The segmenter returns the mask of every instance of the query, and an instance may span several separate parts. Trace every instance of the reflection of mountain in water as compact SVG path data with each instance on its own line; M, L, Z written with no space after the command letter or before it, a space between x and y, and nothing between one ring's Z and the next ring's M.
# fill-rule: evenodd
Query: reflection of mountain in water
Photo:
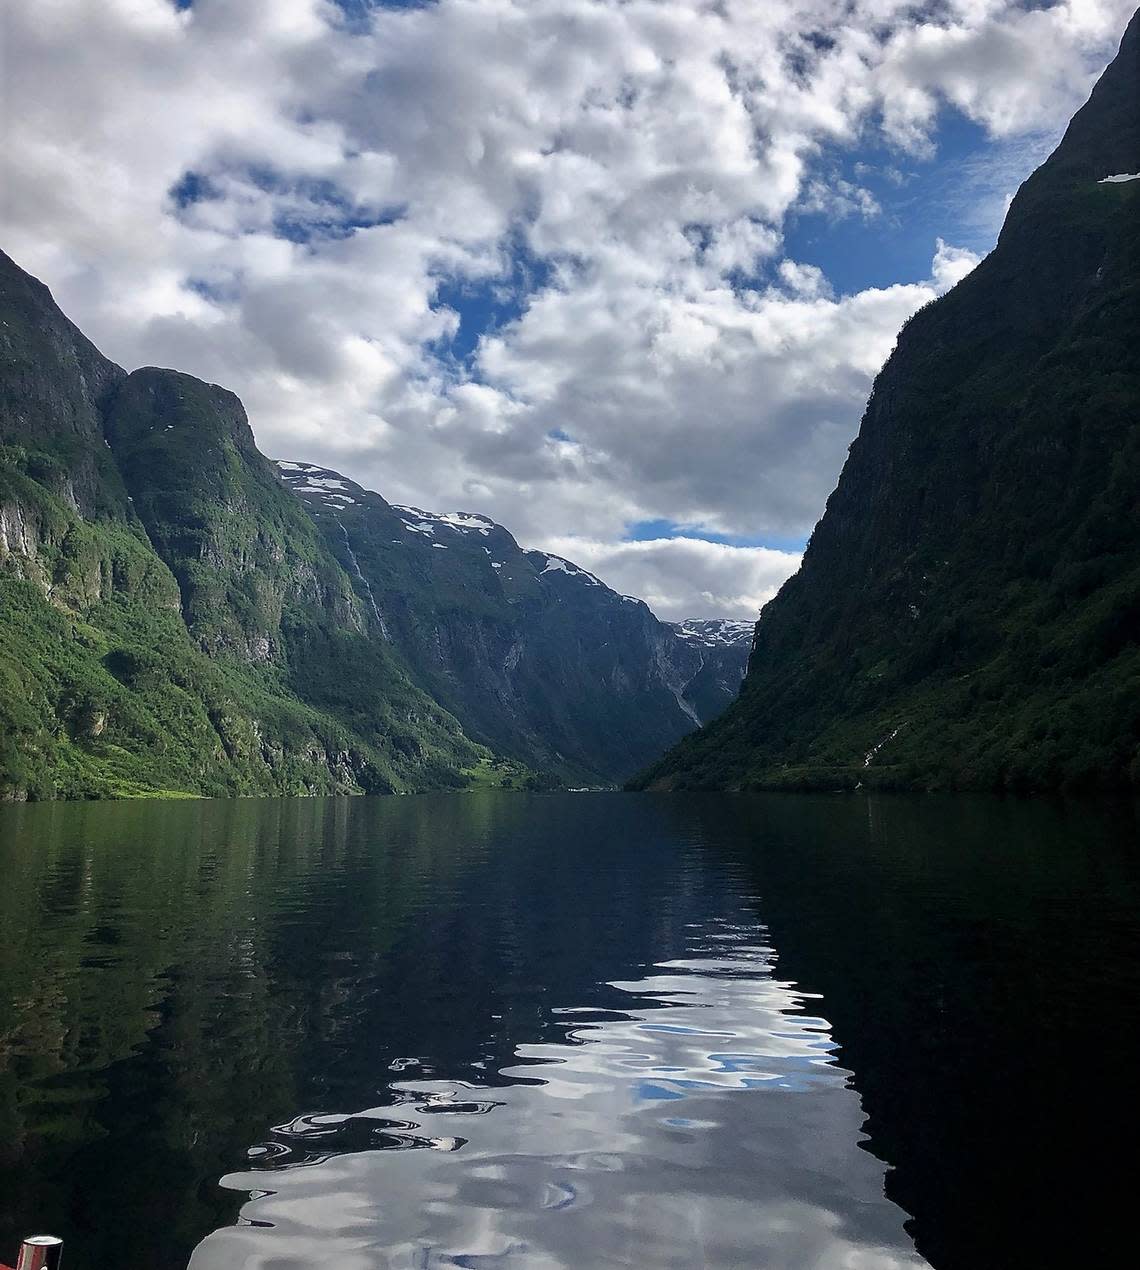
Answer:
M1131 1209L1118 1203L1114 1179L1131 1174L1140 1130L1140 1103L1135 1096L1137 1042L1140 1037L1140 803L1128 800L1031 801L983 797L891 796L856 798L771 796L736 800L741 819L721 841L745 870L778 953L777 973L822 996L843 1063L852 1070L867 1116L868 1148L890 1165L886 1193L907 1212L918 1249L939 1270L1069 1270L1119 1265L1118 1246L1132 1240Z
M544 1041L518 1045L517 1063L502 1070L495 1085L416 1079L413 1059L378 1107L299 1116L250 1150L250 1169L225 1178L223 1185L254 1196L242 1209L243 1225L218 1231L201 1243L191 1270L413 1267L500 1265L534 1267L650 1266L655 1267L887 1268L925 1265L902 1230L903 1213L883 1198L884 1167L858 1147L863 1116L857 1095L833 1060L827 1022L803 1013L803 995L773 976L773 957L754 918L740 914L686 932L687 954L634 981L614 983L623 1009L552 1008Z

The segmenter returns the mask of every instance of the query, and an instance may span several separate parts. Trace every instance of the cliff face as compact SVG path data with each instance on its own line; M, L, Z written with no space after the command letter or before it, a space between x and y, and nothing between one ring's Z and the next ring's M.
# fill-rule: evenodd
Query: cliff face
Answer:
M125 372L102 356L57 309L47 289L0 254L0 512L0 566L5 576L26 578L63 602L82 602L105 597L114 587L116 556L126 553L140 569L146 561L133 547L143 537L102 432L102 410L125 377ZM168 578L156 575L151 582L171 600ZM121 530L117 536L98 532L100 528ZM92 526L90 533L80 532L80 523Z
M781 787L879 785L976 788L1119 787L1140 782L1140 182L1111 178L1140 174L1140 19L1136 15L1113 62L1051 156L1016 195L996 249L962 284L910 320L876 383L857 439L798 573L763 611L741 699L716 724L676 749L637 782L658 787Z
M738 692L752 627L723 623L698 624L683 632L657 619L642 601L619 595L575 564L547 553L522 549L506 528L474 513L436 513L393 505L336 472L307 463L280 462L281 480L301 499L392 647L404 658L418 684L456 715L470 737L571 784L623 780L664 748L724 709Z
M105 446L101 419L103 406L125 377L125 372L104 357L56 307L47 288L0 256L0 445L21 448L35 478L49 493L88 517L128 517L125 495Z

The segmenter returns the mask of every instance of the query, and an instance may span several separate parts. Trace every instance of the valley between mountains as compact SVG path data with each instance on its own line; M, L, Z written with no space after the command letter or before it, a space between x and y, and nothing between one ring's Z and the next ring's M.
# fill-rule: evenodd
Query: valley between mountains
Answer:
M241 403L232 393L175 371L147 368L129 374L109 361L64 317L43 285L0 255L0 796L10 799L179 795L378 793L488 785L536 788L620 783L728 704L736 695L752 639L751 623L663 623L639 600L620 595L569 561L520 547L506 529L474 513L439 514L395 506L334 472L297 461L271 462L258 451Z
M240 400L229 391L168 369L123 370L106 359L59 310L44 286L0 255L0 796L9 799L182 795L381 793L491 785L536 789L618 784L657 789L1129 789L1140 783L1140 15L1052 157L1017 192L995 250L959 284L908 321L877 380L858 436L798 572L766 607L758 623L661 623L641 600L618 594L569 560L520 546L506 529L476 512L439 513L397 505L300 455L273 463L258 451Z

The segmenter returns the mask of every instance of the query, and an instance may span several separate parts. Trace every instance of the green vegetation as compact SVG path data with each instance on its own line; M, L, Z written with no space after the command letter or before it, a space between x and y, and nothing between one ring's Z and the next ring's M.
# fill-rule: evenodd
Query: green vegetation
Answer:
M140 795L377 792L463 785L460 768L482 752L462 739L436 707L417 715L423 700L409 687L384 699L388 730L359 717L361 706L335 714L330 693L324 711L297 698L277 674L206 656L190 638L175 611L150 611L127 596L89 607L80 617L52 607L33 584L2 580L0 590L0 774L10 797L128 797ZM400 727L400 710L413 711L412 720ZM348 674L342 692L352 691Z
M1054 155L1018 192L996 250L953 291L912 318L877 381L860 433L798 573L765 609L741 700L710 728L686 740L638 780L639 787L836 788L866 785L907 788L1100 789L1140 786L1140 182L1100 184L1100 177L1140 171L1140 14L1112 64Z
M486 755L478 760L474 766L465 770L464 774L468 779L468 788L473 790L488 789L503 789L534 792L549 791L559 787L559 782L552 775L532 771L511 759Z

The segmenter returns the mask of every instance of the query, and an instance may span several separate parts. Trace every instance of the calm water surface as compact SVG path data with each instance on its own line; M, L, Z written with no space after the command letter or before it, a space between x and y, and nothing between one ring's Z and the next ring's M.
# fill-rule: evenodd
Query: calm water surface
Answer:
M1133 1214L1113 1204L1116 1173L1135 1164L1140 969L1138 816L1135 804L1066 806L969 799L484 794L388 799L53 805L0 809L0 1259L29 1230L48 1227L68 1240L68 1270L365 1270L452 1267L835 1270L1004 1270L1112 1266Z

